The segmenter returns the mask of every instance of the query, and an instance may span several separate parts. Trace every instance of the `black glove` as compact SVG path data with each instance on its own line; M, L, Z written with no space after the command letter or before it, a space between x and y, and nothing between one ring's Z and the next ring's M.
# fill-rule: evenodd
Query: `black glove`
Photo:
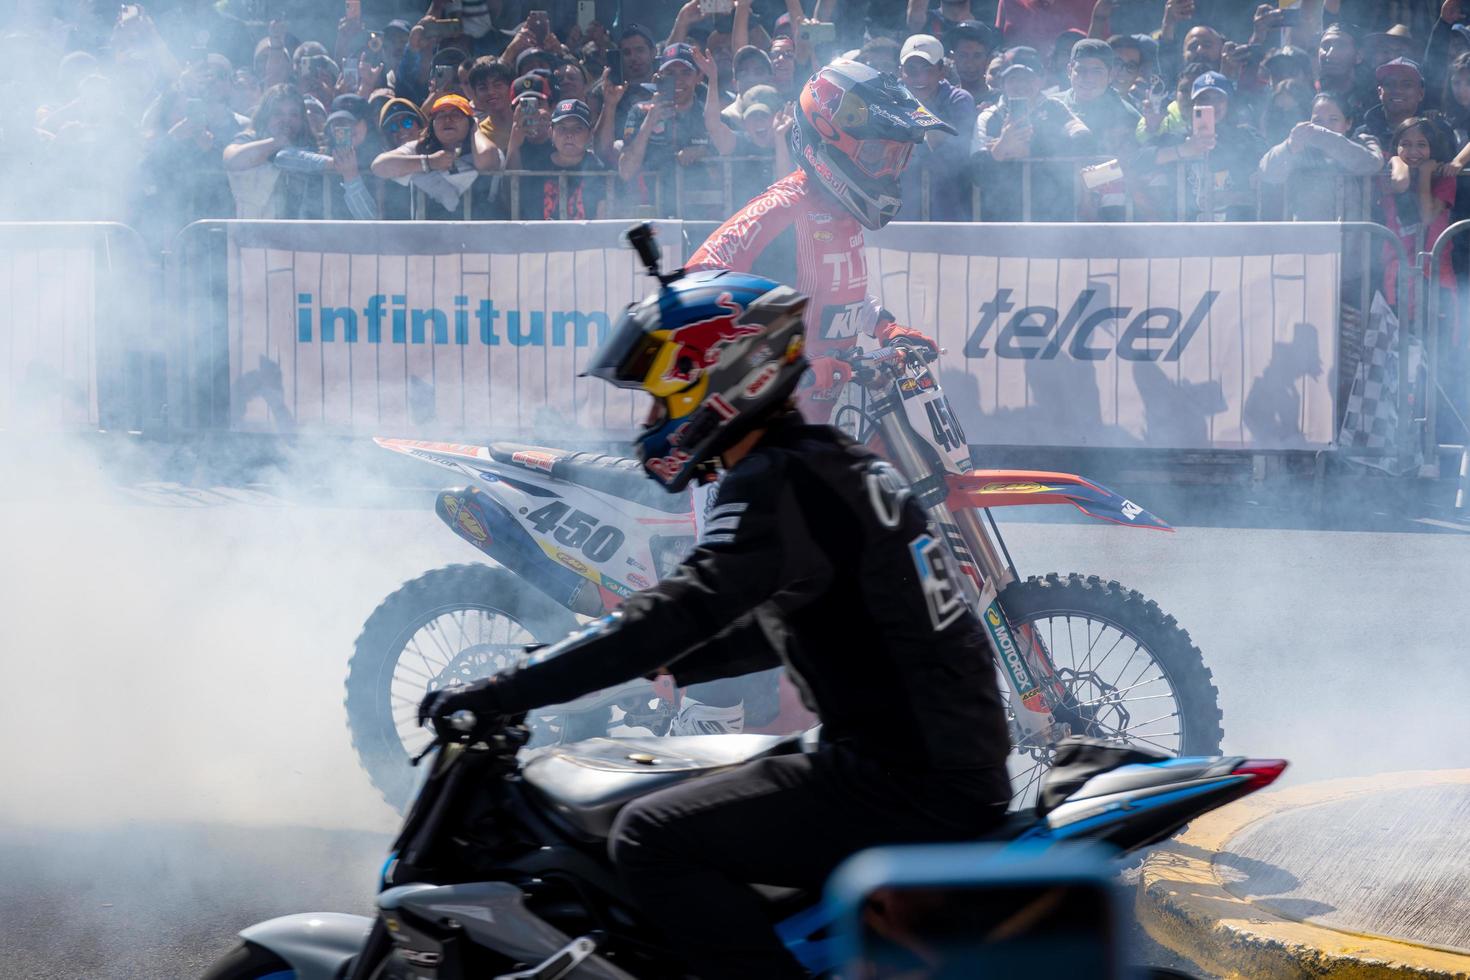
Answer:
M493 719L504 714L494 677L468 685L449 687L427 693L420 703L417 716L419 725L430 723L439 731L441 722L456 712L464 710L472 712L477 716L477 727L483 727Z

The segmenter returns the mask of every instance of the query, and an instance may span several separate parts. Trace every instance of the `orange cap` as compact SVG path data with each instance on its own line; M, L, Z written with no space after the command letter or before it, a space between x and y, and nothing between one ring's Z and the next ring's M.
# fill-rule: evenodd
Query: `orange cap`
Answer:
M454 93L447 93L434 99L428 110L428 115L432 116L440 111L447 109L458 110L468 117L473 118L474 111L470 102L462 96Z

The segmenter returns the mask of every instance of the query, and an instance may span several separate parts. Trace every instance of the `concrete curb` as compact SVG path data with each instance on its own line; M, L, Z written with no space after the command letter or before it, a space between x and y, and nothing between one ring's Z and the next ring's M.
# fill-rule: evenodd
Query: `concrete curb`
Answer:
M1246 798L1196 820L1180 834L1148 856L1142 865L1136 907L1141 924L1152 940L1220 976L1266 980L1328 977L1360 980L1390 976L1442 980L1470 978L1470 956L1383 937L1351 933L1286 918L1228 892L1216 869L1215 858L1246 826L1284 811L1381 792L1440 785L1470 783L1470 769L1406 772L1322 782Z

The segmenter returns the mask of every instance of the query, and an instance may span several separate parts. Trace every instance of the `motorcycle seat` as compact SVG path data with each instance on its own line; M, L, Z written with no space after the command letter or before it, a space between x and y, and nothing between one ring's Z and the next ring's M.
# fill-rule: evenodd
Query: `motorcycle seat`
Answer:
M594 738L548 749L525 764L521 777L571 829L588 840L606 839L619 810L629 801L686 780L730 768L775 750L785 740L783 736L744 734L629 738Z
M670 494L658 486L636 459L589 452L572 452L561 449L497 441L488 447L493 461L544 474L666 513L679 514L692 514L692 501L689 492Z

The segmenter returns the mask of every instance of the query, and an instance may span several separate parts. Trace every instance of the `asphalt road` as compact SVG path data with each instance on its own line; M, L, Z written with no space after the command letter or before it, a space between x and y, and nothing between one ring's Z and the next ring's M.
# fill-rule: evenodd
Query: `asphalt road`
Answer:
M63 480L0 501L0 621L6 624L0 731L0 975L39 979L195 976L242 925L281 912L319 908L363 910L394 818L356 766L344 725L341 684L353 638L374 605L407 578L474 555L424 507L346 506L341 500L243 490L199 491L164 485L117 491L84 466ZM1288 782L1411 768L1464 766L1470 719L1460 703L1470 677L1465 651L1470 633L1470 535L1445 528L1431 534L1406 521L1399 530L1373 532L1187 527L1170 536L1081 523L1009 523L1008 542L1023 572L1077 571L1115 578L1155 599L1193 633L1220 687L1228 752L1293 759Z

